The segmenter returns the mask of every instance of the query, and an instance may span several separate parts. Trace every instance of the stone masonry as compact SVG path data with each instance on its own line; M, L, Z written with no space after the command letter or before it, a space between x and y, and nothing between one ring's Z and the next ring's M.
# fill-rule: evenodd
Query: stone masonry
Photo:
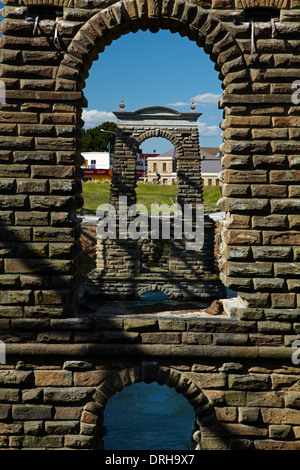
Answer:
M6 85L6 100L0 111L0 224L0 338L6 346L6 364L0 364L0 448L93 449L102 448L102 423L106 403L113 394L138 381L154 381L174 387L187 398L194 409L198 428L193 436L198 449L300 449L300 370L295 340L300 340L299 182L300 110L296 82L299 78L300 1L292 0L115 0L6 0L2 13L0 78ZM220 104L224 111L222 152L223 182L220 209L227 213L222 229L220 277L224 284L237 292L235 301L224 301L225 313L216 317L202 312L185 317L180 313L122 315L116 312L94 312L78 300L80 233L75 211L81 204L81 112L86 103L82 90L93 62L105 47L125 33L148 29L154 33L162 28L186 36L209 54L223 84L224 91Z
M200 223L196 221L195 214L191 217L190 226L194 231L203 232L203 246L192 250L186 249L186 244L196 239L188 241L185 237L184 228L187 219L186 206L194 209L203 202L202 196L201 169L198 126L197 121L201 114L195 112L195 105L191 105L191 113L181 113L173 109L159 106L143 108L133 112L127 112L122 99L119 111L114 113L118 119L114 158L114 167L110 192L110 203L117 215L115 236L104 239L97 237L97 267L89 274L85 292L86 297L138 298L141 289L158 290L163 286L170 298L212 300L226 296L225 289L215 268L214 251L214 222L206 215ZM135 218L127 214L136 201L136 155L142 142L152 136L168 138L177 148L177 183L178 189L177 204L183 214L181 227L183 234L180 238L176 235L174 215L166 212L155 215L148 212L145 222L148 238L164 239L163 232L169 232L167 239L169 247L169 259L164 269L145 274L143 270L141 245L140 241L129 238L127 234L128 226L124 227L122 221L128 219L128 223Z

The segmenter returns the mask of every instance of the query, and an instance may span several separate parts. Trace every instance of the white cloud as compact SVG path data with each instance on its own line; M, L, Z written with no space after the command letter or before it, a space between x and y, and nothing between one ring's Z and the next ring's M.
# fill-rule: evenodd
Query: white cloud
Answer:
M221 94L205 93L204 94L200 94L193 97L195 104L210 105L218 104L219 101L222 95Z
M204 122L200 123L198 123L199 134L200 138L202 137L206 137L211 136L209 137L216 136L220 136L220 135L222 131L219 126L209 126Z
M172 106L176 107L185 106L190 106L193 99L196 105L208 106L209 105L214 105L218 104L219 100L220 100L222 95L221 94L207 93L203 93L205 94L200 94L195 96L191 98L190 102L182 102L180 101L172 103L168 103L167 106Z
M111 121L116 122L116 116L111 112L102 111L95 109L93 110L83 110L82 114L82 118L85 124L83 125L86 127L96 126L101 124L106 121Z
M175 106L173 107L188 106L189 104L190 103L182 102L176 102L174 103L168 103L167 106Z

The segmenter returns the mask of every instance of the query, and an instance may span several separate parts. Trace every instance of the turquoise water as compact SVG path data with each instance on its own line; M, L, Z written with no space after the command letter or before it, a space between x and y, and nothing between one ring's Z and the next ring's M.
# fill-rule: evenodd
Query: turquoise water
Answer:
M195 414L192 407L183 395L179 394L174 390L165 385L160 386L156 383L147 384L142 382L124 388L121 392L117 392L108 402L104 415L104 425L107 429L107 433L104 439L104 450L193 450L191 438Z
M106 307L113 307L114 305L119 308L130 308L147 306L156 304L157 303L165 305L178 305L179 309L180 306L188 304L197 306L202 309L208 307L211 303L196 301L198 300L193 301L189 300L184 301L170 300L167 295L162 292L158 291L151 291L144 294L137 300L107 300L89 299L85 301L89 306L97 308L100 306L101 308Z
M142 307L147 306L152 306L158 304L165 306L178 306L178 311L181 308L179 307L188 305L196 307L199 307L199 309L204 309L210 306L212 302L202 302L198 300L185 300L187 301L170 300L167 295L160 291L154 290L155 291L150 291L144 294L137 300L111 300L85 299L85 303L90 306L98 309L99 307L102 309L106 307L110 309L119 308L125 308L123 309L141 307L141 312L143 311ZM227 288L226 287L227 297L228 298L236 297L237 294L233 291Z

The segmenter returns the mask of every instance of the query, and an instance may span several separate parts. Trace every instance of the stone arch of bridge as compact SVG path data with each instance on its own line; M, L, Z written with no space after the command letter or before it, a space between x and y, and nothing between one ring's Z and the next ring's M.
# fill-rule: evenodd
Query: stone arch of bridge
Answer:
M196 42L210 57L215 64L215 68L220 72L220 79L228 78L222 83L224 88L234 81L251 83L251 79L241 51L237 43L223 24L213 14L202 9L195 4L178 0L160 0L156 1L150 0L125 0L113 4L92 16L80 29L72 40L64 57L58 69L56 89L61 91L65 88L76 90L84 88L85 84L84 80L88 77L92 62L98 58L98 54L104 50L107 45L124 34L140 30L156 32L160 29L166 29L173 33L177 32L182 36L186 36L191 40Z
M194 3L178 0L124 0L112 4L96 13L82 25L70 43L62 61L58 67L56 75L56 91L82 91L85 86L85 80L88 76L92 64L104 50L113 41L130 32L144 31L149 30L154 33L162 29L188 37L206 52L214 63L225 92L223 99L223 103L234 103L241 93L251 93L252 83L249 70L242 52L238 44L222 21L217 18L210 12L201 8ZM120 184L116 185L112 182L110 197L110 201L113 205L117 204L120 192L127 194L129 206L136 203L135 187L136 183L135 155L128 150L124 158L124 164L126 168L127 181ZM194 204L200 200L202 194L194 194L193 187L189 187L185 202ZM130 256L130 276L138 274L140 267L131 267L136 259L135 247L131 247ZM77 128L81 127L84 123L81 119L81 105L77 106ZM194 262L186 261L184 257L182 272L195 266ZM228 106L224 110L224 128L228 126L229 117ZM124 252L128 257L129 247L127 242ZM186 179L186 174L182 170L180 174ZM184 189L184 184L179 183L179 187ZM220 298L219 289L216 295ZM186 256L193 256L190 252ZM76 136L77 141L81 138ZM191 172L194 167L190 166Z
M184 373L174 368L160 365L158 362L144 361L132 367L116 371L104 378L98 386L93 396L93 401L88 402L84 407L81 414L81 433L85 434L85 423L95 428L89 431L96 436L103 436L105 432L103 428L103 421L105 408L109 400L116 392L120 392L126 387L139 382L151 383L156 382L160 385L166 385L174 389L185 397L193 408L195 412L195 423L198 434L196 450L201 448L201 440L202 422L207 426L214 426L216 432L218 425L218 421L213 407L208 398L205 394L193 379Z
M143 142L148 139L157 137L158 138L163 138L169 141L176 148L177 156L179 157L183 155L183 149L179 139L175 137L172 133L164 129L152 129L144 132L134 139L133 145L133 149L134 151L138 151L138 149Z
M171 299L173 296L172 290L165 287L166 286L154 285L154 286L150 284L140 289L139 289L137 293L138 298L139 298L144 294L148 293L149 292L158 291L163 293L166 295Z

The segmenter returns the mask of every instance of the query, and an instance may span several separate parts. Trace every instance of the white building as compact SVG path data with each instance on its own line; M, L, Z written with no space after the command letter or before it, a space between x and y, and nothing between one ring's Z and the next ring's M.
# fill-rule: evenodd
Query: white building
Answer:
M172 147L172 149L162 154L155 157L148 157L148 163L147 179L150 184L157 176L157 173L161 175L161 184L172 184L176 183L177 174L176 171L176 149ZM215 148L200 148L201 162L201 170L202 184L211 186L220 185L219 174L222 170L221 165L221 158L219 153L219 149Z
M105 181L111 178L112 172L113 163L113 159L112 155L108 152L82 152L82 155L86 162L80 167L84 170L85 175L83 181Z
M82 155L83 156L85 160L85 164L81 166L85 167L83 168L96 169L108 169L112 167L112 161L110 158L110 153L108 152L83 152Z

